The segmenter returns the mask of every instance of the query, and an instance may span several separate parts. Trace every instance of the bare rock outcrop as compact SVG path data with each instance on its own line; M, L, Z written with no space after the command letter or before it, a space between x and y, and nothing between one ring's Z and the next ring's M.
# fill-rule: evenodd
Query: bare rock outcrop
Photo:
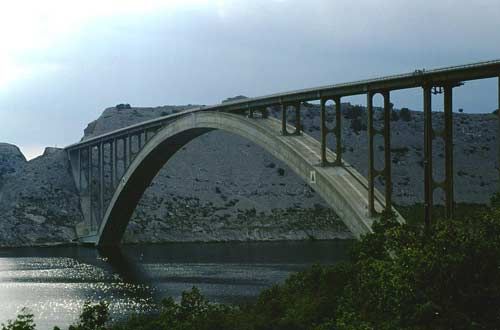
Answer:
M1 187L5 177L12 174L16 172L23 166L27 163L26 159L22 153L17 146L11 144L5 143L0 143L0 187Z
M0 246L36 245L49 243L69 242L75 239L74 225L77 221L81 221L81 215L78 196L69 169L69 162L65 151L61 149L51 148L45 151L43 155L28 162L13 175L9 176L0 191Z

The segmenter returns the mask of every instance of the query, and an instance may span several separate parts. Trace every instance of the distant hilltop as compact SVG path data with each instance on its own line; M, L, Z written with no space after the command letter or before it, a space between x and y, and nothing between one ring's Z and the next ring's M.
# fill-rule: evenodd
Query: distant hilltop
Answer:
M131 105L129 104L118 104L114 107L119 110L126 109L131 109Z
M227 98L222 101L221 103L226 103L231 102L238 101L246 99L248 99L248 97L241 95L237 95L239 96L231 97Z

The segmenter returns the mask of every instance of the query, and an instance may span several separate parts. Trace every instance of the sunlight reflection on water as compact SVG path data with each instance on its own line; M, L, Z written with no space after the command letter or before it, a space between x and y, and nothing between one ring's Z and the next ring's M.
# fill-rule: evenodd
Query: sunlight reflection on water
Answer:
M133 312L154 312L158 301L163 297L171 296L178 301L182 292L196 286L213 302L239 302L253 298L263 289L284 280L290 273L303 269L314 263L333 263L345 259L351 242L347 241L323 242L229 243L196 243L126 246L122 250L106 252L84 247L0 249L0 323L13 319L22 307L28 307L35 315L35 321L39 330L52 329L54 325L66 327L76 320L85 301L97 302L103 300L110 302L110 309L113 320L118 320Z

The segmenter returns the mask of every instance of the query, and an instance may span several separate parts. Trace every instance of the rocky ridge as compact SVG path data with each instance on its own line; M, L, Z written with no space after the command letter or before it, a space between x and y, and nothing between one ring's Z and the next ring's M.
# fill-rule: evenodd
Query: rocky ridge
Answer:
M1 187L5 177L12 174L16 172L16 170L20 168L27 162L24 156L17 146L10 144L4 143L0 143L0 187Z
M66 152L61 149L47 148L42 156L24 163L17 167L14 173L8 176L0 190L0 246L14 246L48 244L62 242L69 242L75 238L74 227L76 223L81 217L78 195L69 170L69 163Z

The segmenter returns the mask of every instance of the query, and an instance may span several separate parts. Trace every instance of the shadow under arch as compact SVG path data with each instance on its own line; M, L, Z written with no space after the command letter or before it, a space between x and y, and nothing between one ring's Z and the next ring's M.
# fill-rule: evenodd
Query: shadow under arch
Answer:
M235 134L254 142L285 163L314 189L335 211L356 237L370 232L374 218L368 217L368 190L367 180L351 166L346 163L341 167L320 167L320 143L306 134L287 136L281 136L281 122L273 118L252 119L239 114L207 111L186 114L160 129L139 152L121 179L108 206L100 226L95 244L101 246L115 246L119 244L134 211L144 192L158 172L176 152L192 140L210 131L218 129ZM375 196L375 209L380 212L383 210L384 198L377 190ZM405 220L394 210L401 222ZM335 157L334 152L327 150L331 157Z

